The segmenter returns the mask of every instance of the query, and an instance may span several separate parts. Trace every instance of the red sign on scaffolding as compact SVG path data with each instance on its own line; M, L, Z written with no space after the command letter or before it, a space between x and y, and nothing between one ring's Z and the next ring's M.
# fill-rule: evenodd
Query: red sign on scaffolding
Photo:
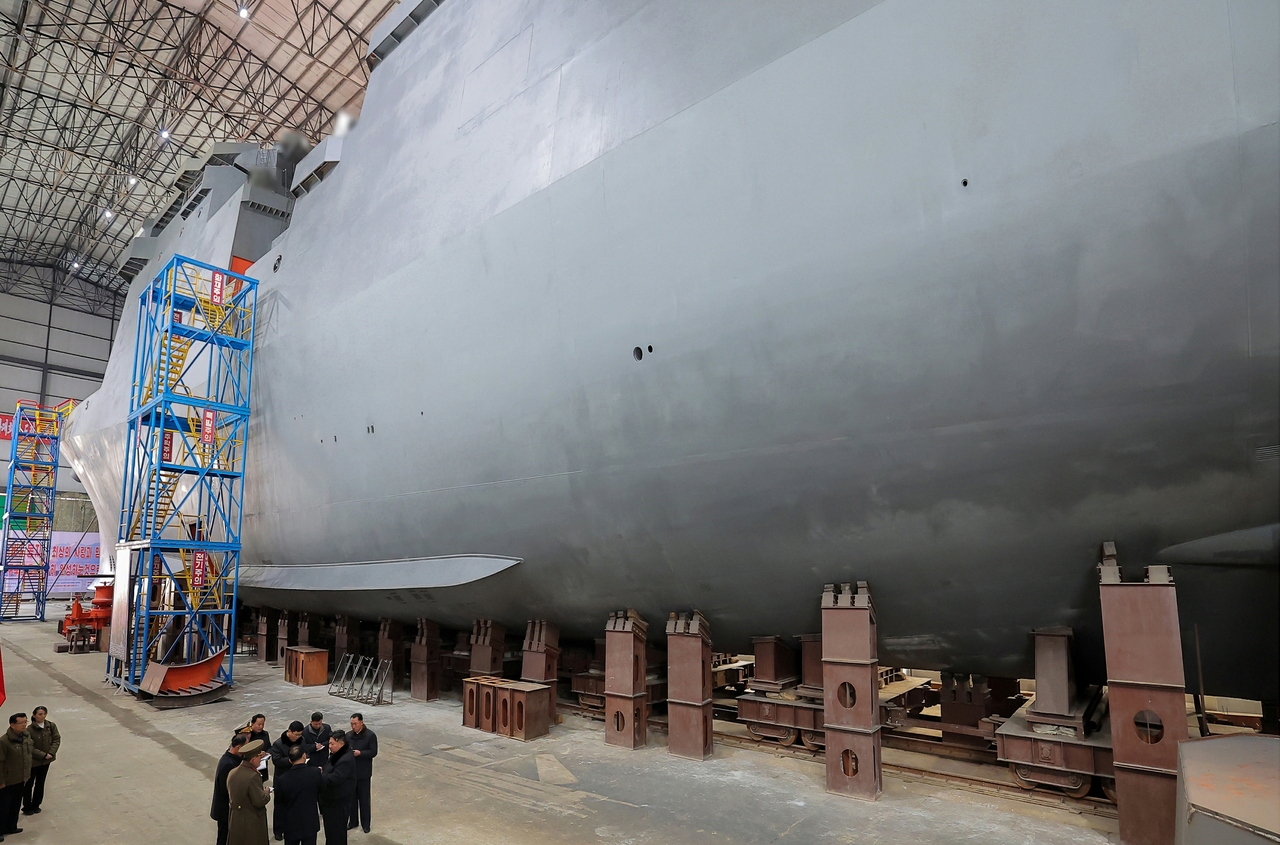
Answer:
M182 312L178 311L173 311L173 320L175 324L182 324L183 319L182 316Z
M222 305L224 301L226 275L217 271L212 274L211 293L211 303L215 305Z
M205 583L208 564L208 552L201 550L196 550L193 555L192 571L191 576L191 586L193 590L199 590L203 589Z
M14 418L13 414L0 414L0 440L11 440L13 433L13 422Z
M209 408L202 410L202 420L200 438L202 444L212 444L215 442L216 410Z
M170 430L165 430L163 435L162 446L162 461L167 463L172 461L173 453L173 432Z

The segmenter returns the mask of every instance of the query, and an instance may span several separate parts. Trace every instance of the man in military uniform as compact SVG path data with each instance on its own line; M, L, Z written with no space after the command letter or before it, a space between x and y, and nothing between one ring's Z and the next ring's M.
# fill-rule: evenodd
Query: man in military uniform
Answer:
M48 709L41 705L32 712L32 720L28 728L32 741L32 771L24 790L22 812L28 816L40 813L44 795L45 783L51 763L55 760L61 743L60 733L55 723L47 719Z
M270 800L271 787L264 785L258 773L258 766L265 753L261 740L251 740L242 747L240 763L227 775L227 785L229 804L228 845L269 845L266 807Z
M8 730L0 742L0 773L3 777L3 788L0 792L0 842L9 834L23 832L17 825L26 782L30 778L32 759L32 740L26 729L28 721L25 713L17 713L10 717Z

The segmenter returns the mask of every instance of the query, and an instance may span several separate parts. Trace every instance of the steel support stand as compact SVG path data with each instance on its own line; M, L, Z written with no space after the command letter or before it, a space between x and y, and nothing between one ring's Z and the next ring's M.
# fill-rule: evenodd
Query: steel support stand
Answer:
M547 717L547 725L556 725L556 693L560 652L559 643L559 630L555 624L545 620L528 620L523 647L523 654L521 680L544 685L550 687Z
M296 635L296 613L285 610L281 610L277 620L276 637L276 662L284 663L286 659L286 653L289 646L297 644Z
M438 624L428 619L419 618L417 634L411 646L410 661L411 666L410 689L411 698L419 700L435 700L439 698L442 672L440 630Z
M826 584L821 602L827 791L868 800L876 800L882 791L880 719L876 619L867 583L860 581L855 594L849 584Z
M647 743L648 705L646 683L646 652L647 624L634 609L611 613L605 631L605 684L606 744L632 749L644 747Z
M305 612L299 612L297 615L297 632L296 645L301 646L310 646L309 626L310 622L310 614Z
M1174 842L1176 821L1178 744L1189 739L1185 707L1185 683L1175 587L1166 565L1148 565L1144 582L1122 582L1113 544L1107 542L1100 570L1100 592L1106 660L1116 788L1121 841L1129 845L1170 845Z
M354 617L345 615L340 615L335 618L335 661L340 662L344 656L349 654L358 657L360 653L360 621Z
M391 689L402 688L405 671L403 633L401 622L384 617L380 622L378 640L378 659L388 661L390 666Z
M279 611L273 608L263 608L259 610L257 635L258 641L258 659L267 663L275 663L279 661L278 648L278 633Z
M478 619L474 621L470 644L471 649L469 677L490 676L502 677L503 659L505 648L505 629L502 625L491 620Z
M689 614L671 613L666 626L668 665L668 751L673 755L695 760L705 760L713 755L712 651L709 624L699 611Z

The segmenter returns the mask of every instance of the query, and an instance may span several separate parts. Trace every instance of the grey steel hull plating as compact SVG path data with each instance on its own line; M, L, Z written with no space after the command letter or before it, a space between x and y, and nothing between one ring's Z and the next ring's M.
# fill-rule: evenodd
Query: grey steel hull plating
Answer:
M1278 521L1278 464L1257 451L1279 441L1280 161L1277 4L1267 2L1114 4L712 3L453 2L444 5L379 67L338 169L297 206L290 229L251 273L263 280L241 595L248 604L469 625L473 617L554 619L569 635L597 636L609 610L632 605L652 620L694 606L711 620L718 647L744 647L748 635L815 631L822 583L865 578L877 597L883 664L1027 677L1034 626L1073 625L1086 675L1102 676L1096 566L1100 541L1114 539L1132 575L1166 546ZM1198 625L1209 692L1277 698L1277 568L1177 566L1183 627ZM127 311L105 389L77 413L68 442L107 525L112 523L132 335ZM463 584L441 560L479 555L520 561ZM334 589L332 564L398 560L413 564L348 567L345 589Z

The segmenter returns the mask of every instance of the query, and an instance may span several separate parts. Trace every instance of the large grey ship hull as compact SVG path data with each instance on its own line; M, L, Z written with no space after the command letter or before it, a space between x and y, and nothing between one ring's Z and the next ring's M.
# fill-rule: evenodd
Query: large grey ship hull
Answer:
M1278 522L1277 332L1280 294L1277 6L1274 2L1085 4L850 2L491 2L450 0L380 64L338 167L296 205L289 230L249 273L262 280L241 593L247 604L468 626L473 618L555 620L569 635L597 636L609 610L631 605L653 620L675 609L702 609L721 647L743 647L748 635L815 631L823 582L868 579L876 596L883 664L1028 677L1032 627L1073 625L1086 675L1102 676L1096 566L1100 542L1115 539L1132 578L1166 546ZM1276 699L1278 570L1266 553L1255 563L1175 566L1183 627L1198 628L1210 692ZM107 525L114 524L135 305L129 304L104 389L77 412L68 444Z

